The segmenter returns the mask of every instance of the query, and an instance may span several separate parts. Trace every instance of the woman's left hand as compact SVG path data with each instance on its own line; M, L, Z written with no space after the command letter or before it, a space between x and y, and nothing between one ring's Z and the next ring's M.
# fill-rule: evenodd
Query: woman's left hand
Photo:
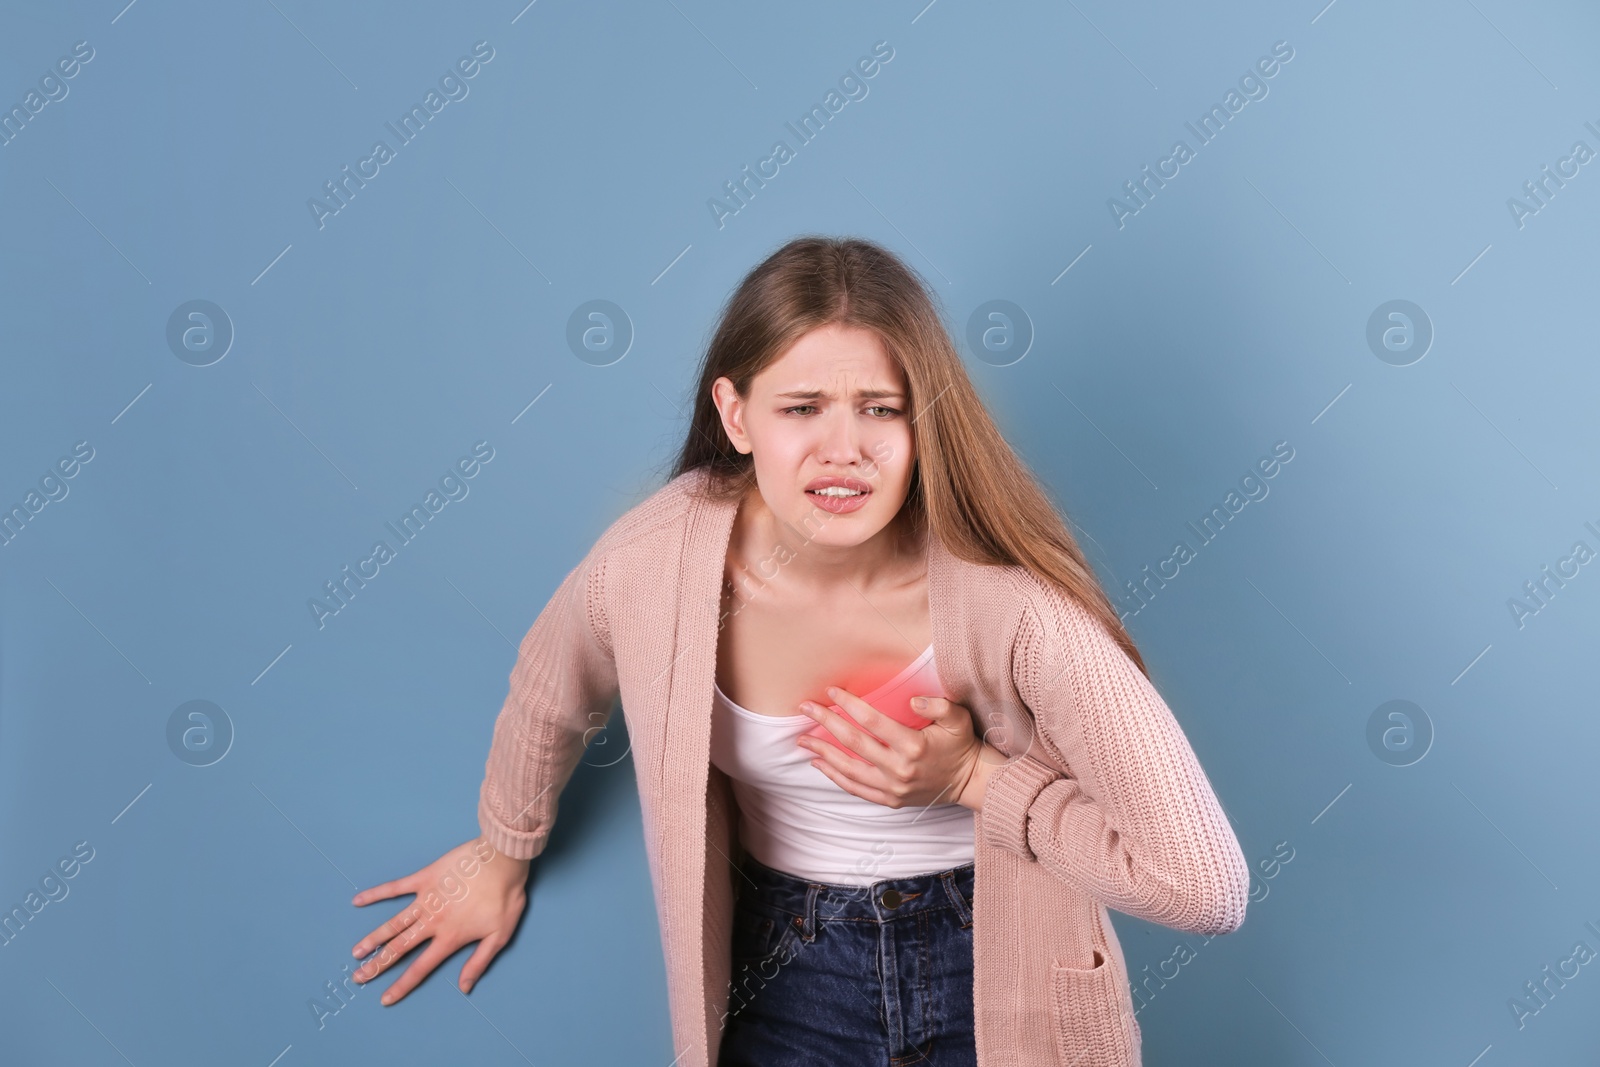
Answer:
M926 706L913 709L932 722L922 729L907 726L878 711L858 695L830 686L826 693L866 729L859 728L838 713L807 700L800 707L861 758L855 758L826 741L802 734L798 742L819 757L811 763L850 794L892 808L955 802L979 811L989 771L1006 760L1002 753L976 737L968 708L941 697L926 696Z

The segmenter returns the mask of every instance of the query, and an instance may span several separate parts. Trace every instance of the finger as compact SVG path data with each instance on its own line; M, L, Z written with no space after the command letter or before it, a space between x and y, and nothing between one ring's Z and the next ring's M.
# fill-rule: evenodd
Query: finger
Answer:
M357 981L363 983L370 981L402 959L420 942L431 938L432 932L427 922L417 922L408 927L398 936L385 943L372 958L351 974Z
M829 766L852 780L869 787L881 788L887 779L886 768L854 754L822 738L803 735L800 739L801 747L805 748Z
M853 698L857 703L848 707L852 714L849 718L817 703L809 701L803 703L801 708L825 727L836 739L862 757L878 763L890 750L882 741L851 721L859 713L859 707L871 707L852 695L830 687L828 693L844 707L844 701Z
M388 941L401 931L413 924L420 916L421 909L414 905L405 909L369 933L354 946L353 954L357 959L368 955L381 944Z
M852 778L846 777L840 770L830 763L814 759L811 764L816 767L842 789L854 795L881 805L891 807L895 806L894 798L882 790L862 783Z
M434 939L423 953L410 965L402 976L386 990L380 999L380 1003L387 1005L393 1004L405 996L459 946L441 945L438 939Z
M822 754L831 751L836 751L852 762L868 762L852 751L819 724L818 732L808 731L797 738L797 742L815 754Z
M870 731L888 747L896 747L899 743L911 740L921 731L917 728L908 726L883 713L858 695L836 687L829 687L828 692L865 730Z
M913 712L954 732L961 733L963 719L970 724L971 720L970 711L964 706L942 697L929 694L913 698L911 708ZM916 700L925 701L922 707L917 706Z
M463 993L468 993L506 942L497 935L492 934L483 938L462 968L459 987Z
M421 872L414 873L359 892L352 899L353 904L360 906L401 895L415 892L416 879Z

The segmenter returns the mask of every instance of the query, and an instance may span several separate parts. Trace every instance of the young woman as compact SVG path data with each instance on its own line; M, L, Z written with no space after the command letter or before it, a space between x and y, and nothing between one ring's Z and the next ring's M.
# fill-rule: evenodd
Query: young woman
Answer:
M1187 932L1229 933L1244 921L1249 869L1202 768L1062 519L988 417L922 281L890 252L863 240L808 237L790 241L749 274L731 299L704 361L689 431L669 482L616 521L561 585L523 640L489 753L478 813L483 834L416 873L356 895L357 905L415 892L417 903L354 946L366 982L426 938L432 943L382 997L393 1004L460 946L479 941L459 981L467 991L510 937L523 910L529 862L545 848L562 786L619 695L628 723L667 967L677 1064L780 1067L802 1063L1138 1065L1141 1045L1124 962L1107 907Z

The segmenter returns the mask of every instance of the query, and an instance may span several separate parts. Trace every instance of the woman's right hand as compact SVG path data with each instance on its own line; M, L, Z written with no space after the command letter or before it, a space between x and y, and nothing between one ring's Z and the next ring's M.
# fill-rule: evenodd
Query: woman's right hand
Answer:
M526 882L531 860L506 857L481 837L454 848L429 865L409 875L357 893L351 903L360 906L405 894L416 894L412 905L368 934L354 946L353 955L360 959L381 946L383 951L352 973L356 981L363 984L390 967L421 941L432 938L429 946L382 995L381 1003L389 1005L404 997L444 960L467 943L481 942L462 968L458 988L466 994L498 952L510 939L526 905Z

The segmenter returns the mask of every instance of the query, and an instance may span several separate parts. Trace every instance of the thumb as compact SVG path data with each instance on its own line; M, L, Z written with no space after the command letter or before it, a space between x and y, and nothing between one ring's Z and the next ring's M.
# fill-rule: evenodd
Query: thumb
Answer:
M948 727L959 725L956 717L957 713L965 710L962 706L954 703L947 698L931 695L914 696L911 701L911 708L913 712L938 724Z

